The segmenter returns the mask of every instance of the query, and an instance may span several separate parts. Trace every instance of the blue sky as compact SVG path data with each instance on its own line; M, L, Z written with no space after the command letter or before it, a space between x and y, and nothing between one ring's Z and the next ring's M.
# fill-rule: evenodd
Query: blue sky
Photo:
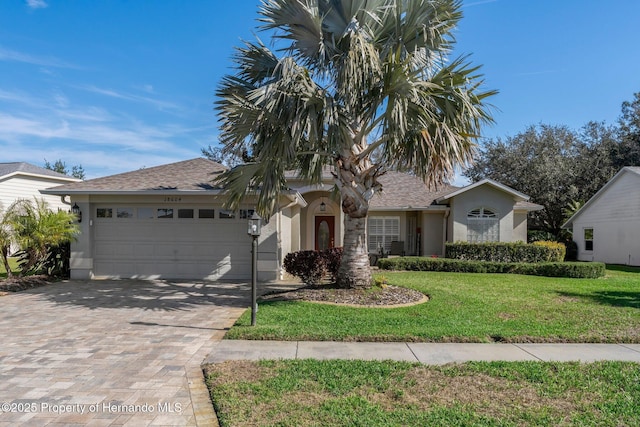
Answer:
M198 157L202 147L217 144L217 122L213 107L215 91L223 75L231 72L229 58L241 39L254 39L259 0L123 1L3 0L0 11L0 161L25 161L39 165L62 158L69 166L81 164L90 178ZM575 130L592 120L614 124L619 115L621 103L640 90L640 34L637 23L640 12L640 1L629 0L463 0L464 17L456 33L458 44L454 55L469 54L473 64L482 64L487 87L501 91L494 99L496 124L484 130L485 137L505 137L522 131L529 125L541 123L566 125Z

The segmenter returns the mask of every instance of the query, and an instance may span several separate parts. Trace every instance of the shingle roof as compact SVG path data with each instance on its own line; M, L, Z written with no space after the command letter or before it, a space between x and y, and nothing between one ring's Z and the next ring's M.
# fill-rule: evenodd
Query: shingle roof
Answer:
M370 205L371 209L381 209L402 208L406 209L427 207L434 204L435 200L460 188L449 185L443 185L437 188L429 188L419 177L404 173L390 171L380 177L379 180L383 187L383 190L372 198Z
M65 185L45 190L43 192L56 194L109 193L151 191L198 191L217 190L212 184L212 180L226 169L223 165L204 158L193 159L109 176Z
M0 178L9 175L19 173L38 175L68 180L71 181L77 179L45 168L40 167L24 162L7 162L5 163L0 163Z
M216 191L221 189L213 186L212 181L221 173L226 170L225 166L204 158L198 158L95 179L67 184L41 191L45 194L110 194L148 192L201 191ZM372 210L399 209L422 209L436 204L436 200L458 191L460 187L445 185L435 188L429 188L421 179L406 173L388 171L378 179L383 187L383 191L372 198L370 206ZM536 205L528 206L521 205L520 209L529 209ZM295 180L294 175L290 174L290 179ZM331 177L327 169L327 178Z

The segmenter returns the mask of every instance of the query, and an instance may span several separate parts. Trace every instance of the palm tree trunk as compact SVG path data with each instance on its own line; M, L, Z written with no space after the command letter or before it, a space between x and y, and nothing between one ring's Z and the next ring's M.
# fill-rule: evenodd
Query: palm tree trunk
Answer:
M3 246L0 250L0 255L2 258L3 264L7 274L7 278L9 278L13 277L13 274L8 260L9 252L9 246Z
M345 214L344 225L344 247L343 254L337 277L337 285L343 288L359 289L370 288L372 280L366 238L366 217L354 218Z
M372 280L367 243L367 218L369 207L369 202L380 186L377 181L378 169L372 167L366 162L359 164L353 162L346 155L337 161L336 182L340 190L342 201L342 210L344 214L344 232L342 260L337 275L337 285L343 288L370 288Z

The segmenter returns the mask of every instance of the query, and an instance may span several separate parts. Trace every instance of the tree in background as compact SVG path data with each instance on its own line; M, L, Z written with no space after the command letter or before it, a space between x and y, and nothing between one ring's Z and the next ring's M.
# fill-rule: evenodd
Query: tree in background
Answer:
M206 148L201 148L201 153L203 157L221 164L228 167L233 167L243 163L253 162L253 160L246 149L239 153L232 153L225 151L220 147L213 147L210 145Z
M66 163L59 159L52 164L45 159L44 169L45 168L65 175L72 176L79 179L85 179L85 171L81 165L73 165L70 173L67 168Z
M471 161L482 124L491 120L485 100L496 92L481 90L482 76L463 57L449 62L448 58L455 41L452 33L462 16L460 0L264 0L260 8L262 29L276 32L273 39L281 48L274 52L260 41L238 48L234 57L237 70L235 75L226 76L217 92L223 152L228 154L248 152L255 161L232 168L217 181L227 189L229 207L236 207L247 193L259 188L257 210L264 217L269 217L278 209L279 195L286 185L285 171L294 170L311 183L320 183L324 166L332 167L336 185L341 195L344 218L344 253L337 277L338 285L349 288L371 287L371 277L366 239L366 219L371 198L382 188L378 178L390 169L412 172L430 185L451 179L456 168Z
M640 91L634 94L634 101L627 101L623 102L621 115L618 121L619 130L618 135L619 145L612 150L612 160L616 168L619 169L625 166L640 166Z
M533 202L543 205L543 210L532 213L531 226L552 234L558 238L562 237L562 226L566 220L565 211L573 202L584 202L612 177L615 171L610 162L608 146L611 142L612 130L599 123L589 123L580 135L564 126L539 125L530 127L526 130L512 137L492 139L485 142L476 163L464 172L465 176L475 182L485 178L490 178L516 189L530 196Z
M465 171L464 175L473 181L489 178L499 181L531 196L532 201L543 205L546 209L532 214L531 225L560 239L566 238L561 226L576 209L585 203L615 175L623 166L640 166L640 92L634 94L634 100L623 103L617 126L608 126L600 122L589 122L577 133L563 126L540 125L531 127L513 137L491 139L484 143L477 161L474 166Z

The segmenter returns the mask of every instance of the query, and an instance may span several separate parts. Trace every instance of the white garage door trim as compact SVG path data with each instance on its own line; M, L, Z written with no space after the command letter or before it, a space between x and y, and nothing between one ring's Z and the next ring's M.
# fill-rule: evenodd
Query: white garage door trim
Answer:
M246 238L247 217L254 212L246 209L235 212L223 211L219 206L158 204L150 205L131 205L101 204L92 208L94 243L94 277L192 279L215 279L245 280L250 278L251 245Z

